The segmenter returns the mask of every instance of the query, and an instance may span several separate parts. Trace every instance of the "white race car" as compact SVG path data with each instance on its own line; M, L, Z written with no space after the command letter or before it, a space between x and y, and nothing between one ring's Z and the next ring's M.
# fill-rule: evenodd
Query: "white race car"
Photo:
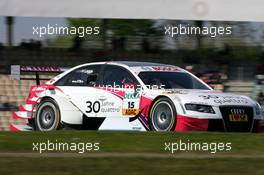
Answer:
M64 68L50 67L12 66L12 77L20 76L20 72L36 72L38 83L40 79L37 72L63 72L44 84L31 87L30 92L25 105L20 105L20 111L14 113L14 119L22 118L28 120L28 125L23 126L11 124L10 129L14 131L21 130L33 130L48 131L66 128L71 128L101 130L131 130L144 131L148 130L159 131L216 131L239 132L253 132L257 130L258 126L258 121L264 119L264 114L259 104L248 97L234 94L217 92L213 90L206 84L189 72L176 66L163 64L142 62L114 61L108 62L99 62L80 65L65 71Z

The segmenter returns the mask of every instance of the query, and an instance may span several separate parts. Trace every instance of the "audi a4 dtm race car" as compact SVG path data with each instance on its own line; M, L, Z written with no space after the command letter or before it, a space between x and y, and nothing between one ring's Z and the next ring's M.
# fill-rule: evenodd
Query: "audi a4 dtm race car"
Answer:
M20 79L21 72L35 72L38 85L40 80L38 72L63 72L43 84L31 87L28 98L26 100L26 104L20 106L20 111L14 113L15 120L21 118L29 120L27 125L17 125L11 124L10 129L14 131L23 130L28 130L51 131L70 127L71 128L101 130L129 130L144 131L148 130L157 131L216 131L239 132L253 132L257 130L258 122L264 118L263 112L259 104L248 97L244 96L227 93L223 93L215 91L209 86L188 71L172 65L143 62L113 61L109 62L97 62L80 65L67 70L59 67L41 67L19 66L12 66L10 75L14 78Z

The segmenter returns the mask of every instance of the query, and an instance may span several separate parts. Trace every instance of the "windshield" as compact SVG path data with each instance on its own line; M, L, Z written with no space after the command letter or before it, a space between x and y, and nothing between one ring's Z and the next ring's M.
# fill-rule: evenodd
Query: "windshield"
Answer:
M189 74L185 72L159 72L147 71L145 72L140 72L138 76L140 77L140 78L148 88L154 86L166 89L200 89L209 90L209 88L194 77Z

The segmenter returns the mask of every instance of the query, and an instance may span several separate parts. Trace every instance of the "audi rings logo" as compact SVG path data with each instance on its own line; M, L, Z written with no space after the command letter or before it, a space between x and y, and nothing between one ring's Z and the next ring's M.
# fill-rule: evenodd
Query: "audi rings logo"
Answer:
M231 114L245 114L245 110L244 109L240 109L234 108L236 109L232 109L230 110Z

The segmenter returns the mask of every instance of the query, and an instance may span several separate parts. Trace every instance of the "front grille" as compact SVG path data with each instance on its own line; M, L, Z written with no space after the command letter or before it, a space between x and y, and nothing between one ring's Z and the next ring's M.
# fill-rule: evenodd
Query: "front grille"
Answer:
M252 131L253 121L253 109L252 107L238 106L221 106L220 109L223 118L225 130L228 132L250 132ZM230 115L239 115L246 115L247 117L247 121L232 121L232 119L230 119Z

